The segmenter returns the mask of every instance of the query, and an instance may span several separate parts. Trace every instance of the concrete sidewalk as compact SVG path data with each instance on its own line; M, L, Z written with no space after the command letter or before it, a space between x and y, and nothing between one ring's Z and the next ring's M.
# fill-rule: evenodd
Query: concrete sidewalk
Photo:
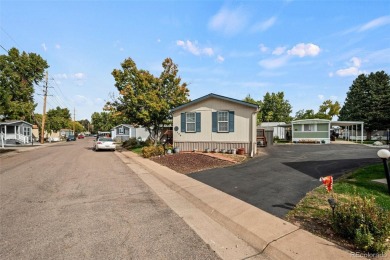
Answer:
M351 259L352 253L326 240L312 234L288 222L274 216L238 199L200 182L147 159L145 159L132 152L125 151L121 153L142 167L162 182L171 189L182 196L215 221L246 242L251 246L263 254L272 259Z

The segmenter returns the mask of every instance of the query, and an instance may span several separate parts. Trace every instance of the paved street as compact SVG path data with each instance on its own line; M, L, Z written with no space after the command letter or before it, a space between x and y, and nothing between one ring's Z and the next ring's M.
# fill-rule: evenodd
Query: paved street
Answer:
M176 214L133 172L112 152L92 152L91 138L74 142L62 143L40 149L0 158L1 169L0 178L0 259L219 259L214 251Z
M382 163L376 154L379 149L358 144L331 144L329 145L279 145L269 146L261 151L267 153L254 158L243 164L225 168L217 168L191 174L189 176L246 202L261 209L281 218L287 214L307 193L316 187L322 185L318 178L331 175L336 179L343 174L361 166L373 163Z

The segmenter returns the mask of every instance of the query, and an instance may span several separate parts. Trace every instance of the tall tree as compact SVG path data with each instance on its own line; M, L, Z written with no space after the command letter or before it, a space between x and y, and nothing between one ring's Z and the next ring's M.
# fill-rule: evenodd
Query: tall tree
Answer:
M154 76L146 70L138 69L134 61L130 57L121 64L122 69L114 69L112 74L116 82L115 85L120 94L117 100L113 102L108 102L107 106L113 108L129 119L130 123L145 127L148 131L150 135L150 139L156 144L161 127L170 120L170 110L175 107L188 102L189 91L186 83L181 83L181 79L178 75L178 67L170 58L166 58L162 64L163 70L159 77Z
M332 120L333 117L339 115L340 108L341 108L340 104L336 101L334 104L332 100L327 100L323 102L323 103L319 108L319 110L317 114L316 115L317 118Z
M13 48L9 50L8 55L0 55L0 115L4 119L18 119L32 122L32 115L36 105L33 98L34 90L34 84L38 84L44 77L44 71L49 67L46 61L40 56L34 53L28 53L24 52L20 53L18 49Z
M70 127L69 126L70 122L72 122L71 118L71 114L68 108L61 108L57 106L55 109L52 109L48 110L47 114L47 118L45 124L45 130L48 132L57 132L61 129Z
M78 121L82 126L85 132L86 131L90 131L90 121L86 119L82 119L84 120L80 120Z
M359 75L353 82L347 94L347 97L344 106L341 108L340 113L339 120L350 121L363 121L367 132L367 136L370 137L373 130L381 130L390 128L390 76L383 71L380 71L366 75L364 74Z
M264 96L260 108L262 114L261 122L290 122L291 118L290 113L292 112L292 108L288 100L284 100L284 92L272 93L271 94L267 92Z
M116 125L113 120L112 114L108 112L103 112L97 113L99 112L94 112L91 117L91 121L93 128L93 132L102 131L109 131Z
M316 114L315 114L314 110L310 109L307 110L303 109L298 111L297 111L295 115L294 120L311 119L316 118Z
M255 101L250 95L249 93L243 100L244 101L249 103L259 105L257 106L261 107L262 102L260 101ZM257 125L259 125L261 123L262 113L260 108L257 114Z

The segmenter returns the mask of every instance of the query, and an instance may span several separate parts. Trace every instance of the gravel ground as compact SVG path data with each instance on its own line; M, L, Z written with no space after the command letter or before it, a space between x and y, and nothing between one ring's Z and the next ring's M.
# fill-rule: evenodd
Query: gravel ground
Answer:
M158 163L176 171L180 173L187 174L213 168L218 168L231 166L237 163L221 159L216 158L202 153L177 153L179 154L174 154L156 157L150 158L152 160ZM236 162L244 160L236 157ZM227 154L223 156L228 156Z

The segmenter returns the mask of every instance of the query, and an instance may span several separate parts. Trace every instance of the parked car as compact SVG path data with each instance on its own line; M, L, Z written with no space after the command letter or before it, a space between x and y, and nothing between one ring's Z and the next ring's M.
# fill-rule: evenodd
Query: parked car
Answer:
M83 134L79 134L78 137L78 139L84 139L85 136Z
M73 135L69 135L66 140L69 141L76 141L76 137Z
M94 140L94 145L93 149L96 151L101 150L110 150L115 151L116 149L116 145L113 139L108 137L99 137L95 142Z

